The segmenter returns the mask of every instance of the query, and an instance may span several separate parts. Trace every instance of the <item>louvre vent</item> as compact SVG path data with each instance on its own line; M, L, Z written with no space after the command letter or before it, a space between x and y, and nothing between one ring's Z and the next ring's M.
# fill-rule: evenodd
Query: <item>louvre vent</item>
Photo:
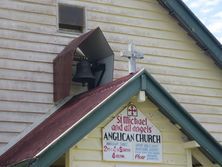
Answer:
M59 30L73 31L81 33L84 31L85 27L85 9L84 7L74 6L63 4L59 4Z

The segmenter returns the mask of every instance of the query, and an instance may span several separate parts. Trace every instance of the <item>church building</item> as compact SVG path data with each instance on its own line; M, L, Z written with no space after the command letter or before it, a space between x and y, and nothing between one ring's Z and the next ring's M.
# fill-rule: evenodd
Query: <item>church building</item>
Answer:
M0 167L218 167L222 166L222 45L190 10L182 0L37 0L1 0L0 5L0 129Z

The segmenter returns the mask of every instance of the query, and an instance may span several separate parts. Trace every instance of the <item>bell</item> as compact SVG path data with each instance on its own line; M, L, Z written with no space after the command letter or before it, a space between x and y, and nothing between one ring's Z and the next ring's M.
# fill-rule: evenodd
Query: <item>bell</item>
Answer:
M83 60L78 63L77 64L76 73L73 78L72 80L76 82L80 82L84 84L87 83L88 83L95 79L95 76L92 74L91 67L90 63L86 60L85 59Z

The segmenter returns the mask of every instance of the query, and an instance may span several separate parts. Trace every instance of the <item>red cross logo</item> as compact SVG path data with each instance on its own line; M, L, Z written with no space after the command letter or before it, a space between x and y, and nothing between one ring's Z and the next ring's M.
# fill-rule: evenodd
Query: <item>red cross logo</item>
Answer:
M138 115L138 114L136 106L131 104L131 105L128 106L127 110L127 114L128 116L132 116L137 117Z

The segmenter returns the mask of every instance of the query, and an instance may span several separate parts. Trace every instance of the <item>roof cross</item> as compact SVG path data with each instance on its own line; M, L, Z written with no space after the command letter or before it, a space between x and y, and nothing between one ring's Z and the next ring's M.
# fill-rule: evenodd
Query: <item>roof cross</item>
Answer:
M120 53L122 57L127 57L129 60L128 67L129 73L135 73L136 71L136 59L143 59L144 57L143 53L138 52L135 48L135 46L132 42L128 44L128 50L126 51L124 51Z

